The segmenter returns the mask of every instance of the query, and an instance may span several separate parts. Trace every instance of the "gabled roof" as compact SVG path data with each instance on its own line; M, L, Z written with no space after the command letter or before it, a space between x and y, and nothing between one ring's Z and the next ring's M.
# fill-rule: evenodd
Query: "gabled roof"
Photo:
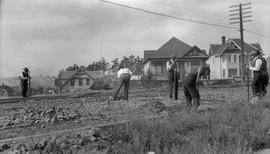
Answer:
M168 58L172 55L176 55L177 57L175 58L180 58L188 51L189 51L192 47L185 43L174 37L172 38L162 46L150 57L148 58Z
M204 50L199 49L197 46L194 46L192 47L184 42L174 37L173 36L170 40L163 45L157 50L145 50L144 53L144 58L145 62L149 60L150 59L158 59L162 58L166 59L170 57L171 56L176 56L176 58L182 58L189 52L193 49L199 50L200 54L201 53L207 57L208 57L206 51Z
M227 40L224 44L210 44L210 50L209 54L210 56L213 55L218 55L223 53L229 46L229 45L233 43L238 48L239 48L240 51L241 49L241 40L239 39L231 39ZM246 54L248 54L253 51L256 50L260 49L261 51L261 48L259 44L257 43L247 44L249 43L244 42L244 50Z

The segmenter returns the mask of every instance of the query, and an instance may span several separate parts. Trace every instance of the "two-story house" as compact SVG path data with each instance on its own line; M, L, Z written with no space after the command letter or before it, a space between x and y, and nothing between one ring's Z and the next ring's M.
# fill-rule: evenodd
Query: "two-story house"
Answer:
M196 46L191 46L185 43L174 37L167 42L158 49L156 50L145 50L144 53L144 66L143 70L144 74L148 73L149 72L153 74L156 79L161 80L167 80L167 76L166 63L170 58L172 55L176 56L176 59L180 68L180 79L185 75L191 71L192 69L196 69L200 66L204 64L208 58L208 55L207 55L205 50L201 50L200 48L195 45Z
M242 59L241 44L241 40L239 39L230 39L226 40L225 36L222 36L222 43L220 44L210 44L209 57L208 61L207 62L210 66L211 71L210 76L211 79L224 79L231 78L234 76L241 76L242 72ZM246 66L248 63L248 54L253 51L257 50L261 50L260 44L256 43L252 43L248 44L249 43L244 42L244 62Z

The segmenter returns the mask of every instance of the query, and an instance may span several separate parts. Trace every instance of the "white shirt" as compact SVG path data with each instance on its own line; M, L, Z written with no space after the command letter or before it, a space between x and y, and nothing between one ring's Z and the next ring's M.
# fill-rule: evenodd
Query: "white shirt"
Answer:
M117 77L120 78L120 76L124 73L126 73L132 75L132 72L127 68L124 68L120 69L117 73Z
M257 58L259 57L256 57L253 62L255 62L255 66L254 67L250 66L250 70L255 71L259 71L262 63L262 60L260 59Z

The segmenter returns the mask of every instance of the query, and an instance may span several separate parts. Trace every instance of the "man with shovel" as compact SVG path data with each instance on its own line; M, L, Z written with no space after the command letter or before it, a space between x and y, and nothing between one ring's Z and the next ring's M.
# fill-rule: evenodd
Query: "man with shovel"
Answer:
M198 82L201 77L206 78L208 78L210 73L210 67L208 66L202 66L204 67L200 67L196 70L194 70L192 71L183 78L183 86L184 94L186 101L186 105L189 111L191 109L195 110L199 107L200 103L200 96L199 91L197 87Z

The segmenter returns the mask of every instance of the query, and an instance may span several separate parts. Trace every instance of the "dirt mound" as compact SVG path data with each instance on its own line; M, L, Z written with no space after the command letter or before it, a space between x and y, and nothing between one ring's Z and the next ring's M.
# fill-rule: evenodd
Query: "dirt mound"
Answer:
M164 111L167 107L166 106L166 105L159 100L158 99L155 99L151 100L145 104L140 107L144 110L147 110L155 113Z

